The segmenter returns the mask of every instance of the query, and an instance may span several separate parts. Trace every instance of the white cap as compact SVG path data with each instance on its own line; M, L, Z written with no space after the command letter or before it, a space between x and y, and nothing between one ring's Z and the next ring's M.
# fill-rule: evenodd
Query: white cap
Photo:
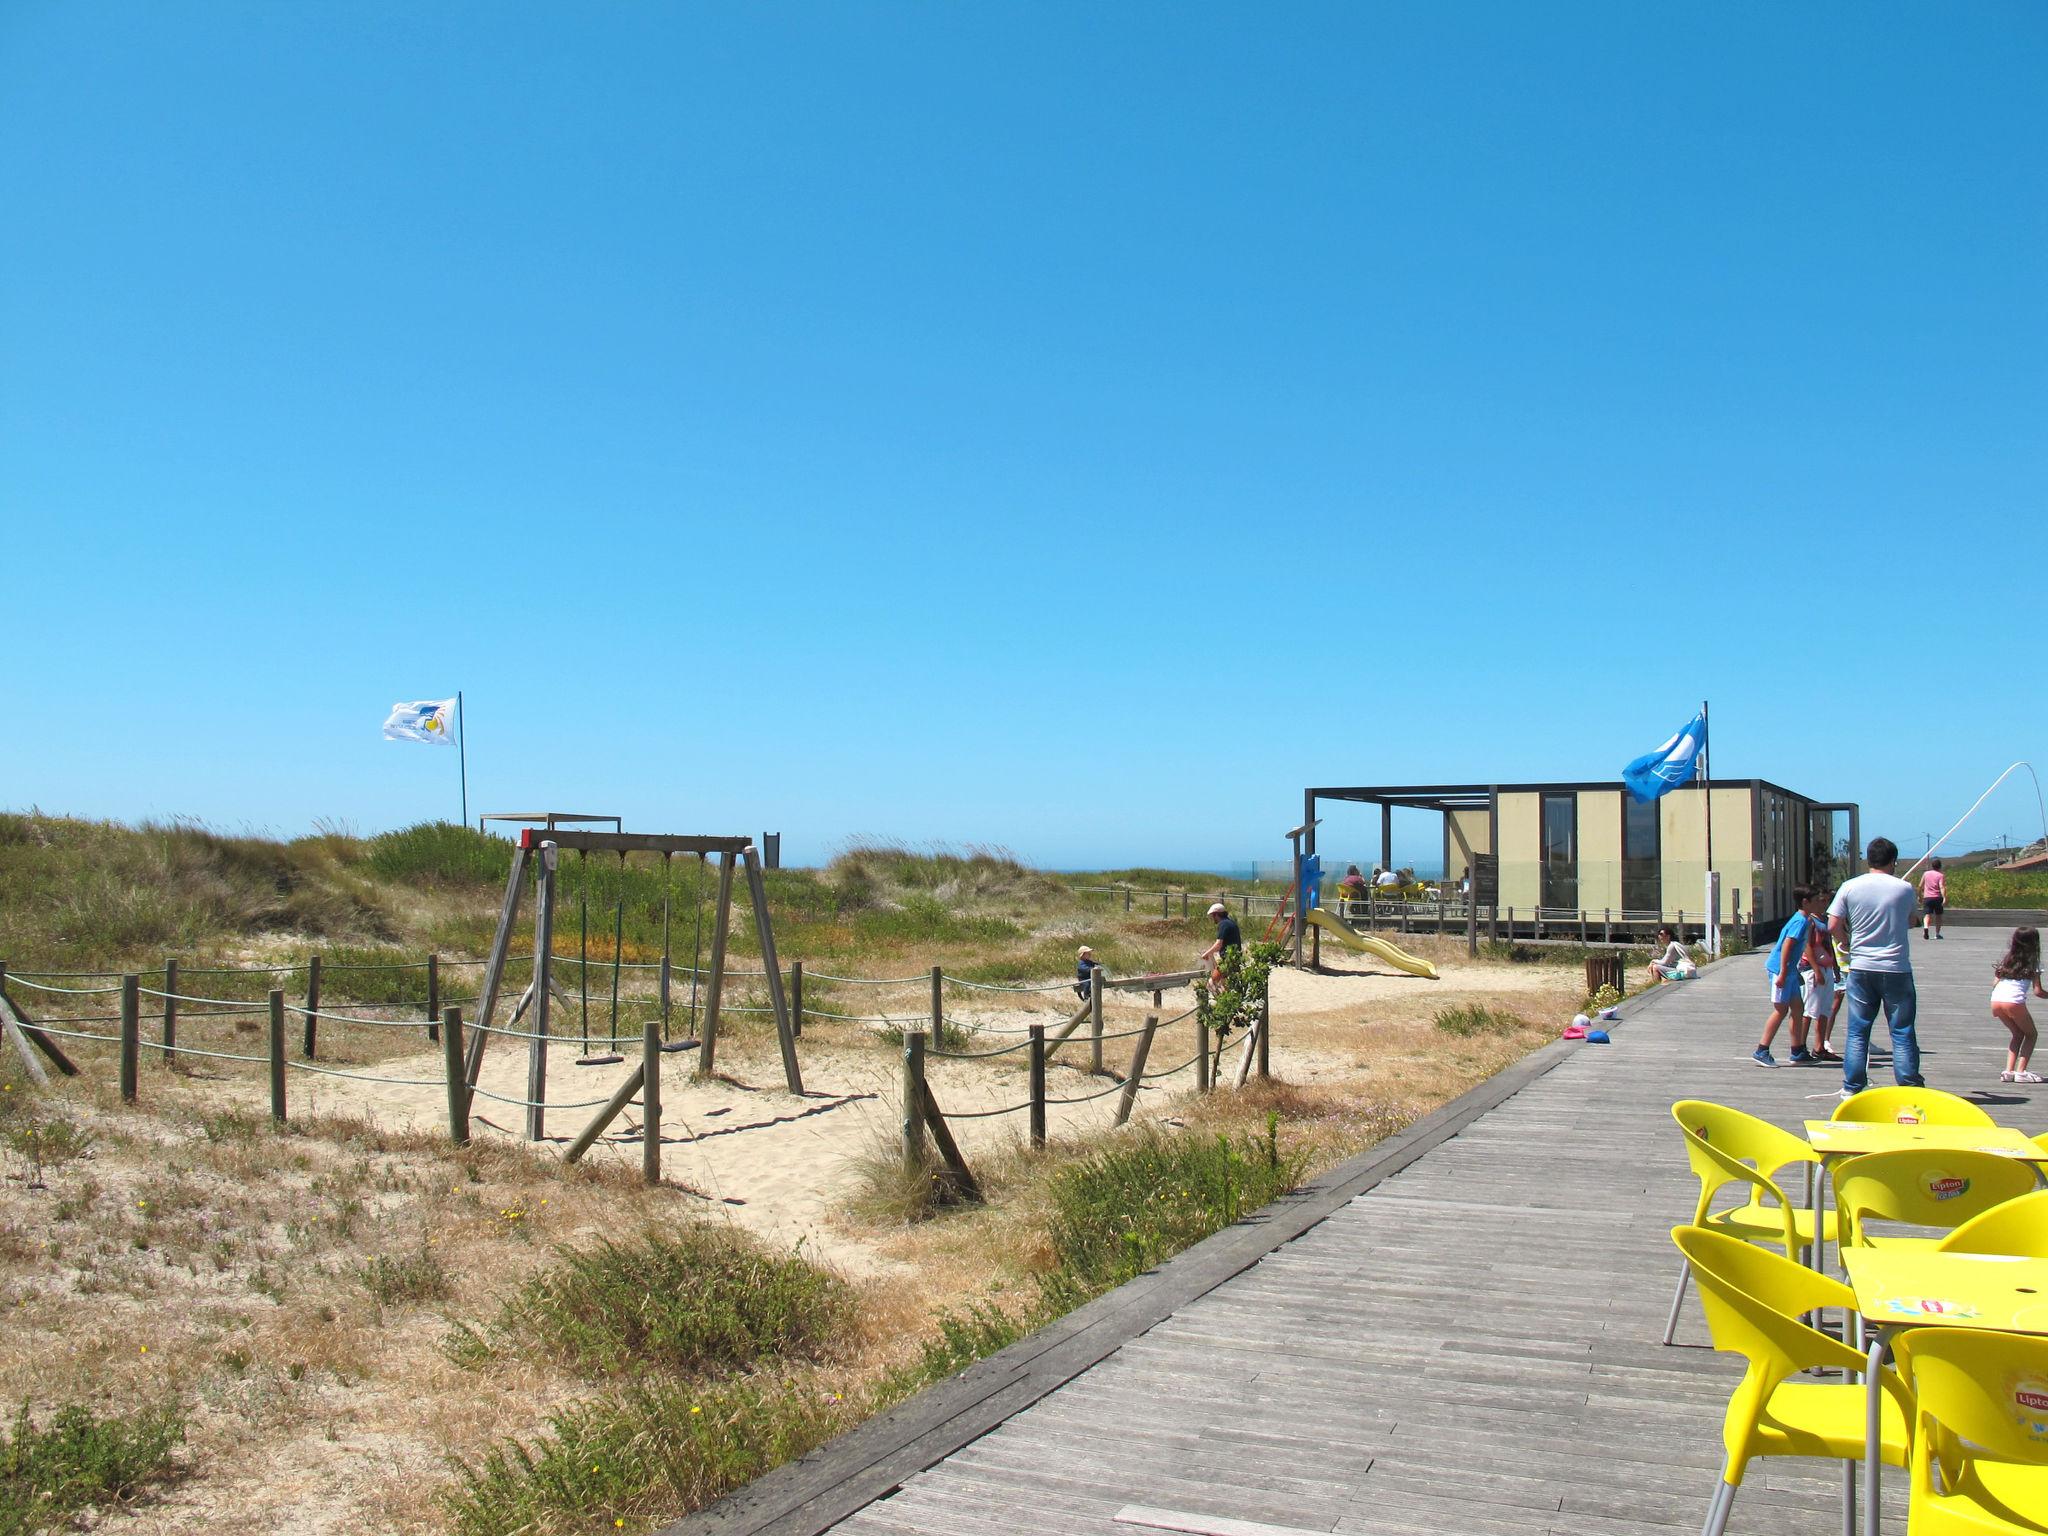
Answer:
M1078 949L1078 958L1087 958L1092 956L1093 952L1091 946L1083 945Z
M1221 902L1216 902L1209 907L1208 911L1208 915L1213 916L1223 915L1227 914L1227 906Z

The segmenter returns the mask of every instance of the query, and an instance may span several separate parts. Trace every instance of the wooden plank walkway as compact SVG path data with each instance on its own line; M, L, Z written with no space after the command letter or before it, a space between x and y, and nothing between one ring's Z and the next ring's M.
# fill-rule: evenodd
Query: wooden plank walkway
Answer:
M848 1536L1062 1536L1164 1529L1223 1536L1329 1531L1374 1536L1619 1536L1698 1530L1714 1486L1721 1414L1740 1365L1709 1350L1696 1301L1689 1300L1677 1348L1658 1345L1677 1265L1667 1228L1688 1216L1695 1194L1667 1107L1675 1097L1698 1096L1738 1105L1789 1127L1832 1110L1840 1069L1759 1069L1746 1059L1766 1009L1760 956L1741 957L1635 1003L1611 1047L1556 1047L1508 1075L1511 1096L1453 1113L1374 1164L1370 1156L1308 1196L1298 1237L1281 1230L1261 1252L1228 1257L1255 1219L1092 1306L1079 1328L1005 1368L1001 1356L900 1410L900 1432L878 1422L848 1438L881 1448L864 1457L831 1446L786 1472L785 1499L727 1500L677 1530L833 1530ZM2031 1134L2048 1128L2048 1097L1997 1083L2003 1032L1988 1015L1990 973L2004 930L1967 930L1915 947L1925 1074L1932 1085L1970 1094ZM1834 1464L1775 1460L1754 1469L1735 1508L1731 1532L1805 1533L1841 1529L1841 1476ZM834 1525L834 1467L895 1478ZM1078 1347L1090 1328L1123 1332L1033 1388L1028 1374ZM1888 1479L1886 1530L1904 1530L1899 1473Z

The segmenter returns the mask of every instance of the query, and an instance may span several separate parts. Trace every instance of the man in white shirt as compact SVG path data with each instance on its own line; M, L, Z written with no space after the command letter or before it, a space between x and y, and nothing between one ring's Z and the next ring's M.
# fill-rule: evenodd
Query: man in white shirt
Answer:
M1839 951L1847 956L1849 1021L1842 1098L1867 1088L1869 1038L1881 1005L1891 1034L1893 1075L1901 1086L1923 1086L1915 1022L1917 999L1909 945L1916 897L1912 885L1892 874L1899 856L1895 842L1880 836L1867 845L1869 872L1844 882L1828 908L1829 926Z

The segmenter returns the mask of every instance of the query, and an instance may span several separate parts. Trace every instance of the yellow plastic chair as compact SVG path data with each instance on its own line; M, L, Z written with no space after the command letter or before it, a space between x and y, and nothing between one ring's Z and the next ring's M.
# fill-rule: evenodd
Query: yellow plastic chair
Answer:
M1929 1237L1874 1235L1865 1225L1873 1220L1949 1230L2039 1189L2033 1165L1993 1153L1914 1149L1866 1154L1843 1161L1833 1173L1835 1203L1842 1247L1891 1247L1932 1249L1940 1239Z
M1702 1536L1720 1536L1750 1460L1762 1456L1822 1457L1858 1463L1866 1455L1867 1387L1851 1382L1819 1382L1793 1379L1811 1368L1834 1368L1853 1373L1868 1369L1865 1357L1839 1340L1806 1325L1798 1315L1831 1307L1854 1308L1854 1292L1838 1281L1731 1235L1680 1226L1671 1235L1698 1281L1714 1349L1744 1356L1748 1366L1726 1409L1722 1433L1727 1457ZM1880 1451L1886 1463L1906 1467L1913 1401L1897 1372L1881 1367Z
M1941 1252L2002 1255L2030 1258L2048 1258L2048 1190L2034 1190L1998 1205L1960 1224L1935 1244Z
M1928 1327L1905 1331L1892 1342L1901 1373L1911 1381L1917 1417L1912 1438L1908 1536L2040 1536L2048 1531L2048 1338L1986 1330Z
M1789 1259L1812 1247L1817 1219L1814 1211L1794 1205L1774 1179L1785 1167L1816 1168L1821 1159L1803 1139L1741 1111L1707 1101L1683 1100L1673 1104L1671 1112L1683 1132L1690 1167L1702 1186L1691 1225L1754 1243L1768 1243L1783 1249ZM1662 1341L1668 1346L1673 1339L1691 1271L1683 1262ZM1720 1191L1735 1183L1747 1187L1746 1202L1720 1212L1711 1209ZM1821 1213L1819 1223L1822 1236L1832 1241L1837 1229L1833 1213Z
M1981 1106L1959 1096L1927 1087L1895 1087L1869 1088L1838 1104L1830 1118L1834 1121L1874 1124L1922 1124L1952 1126L1991 1127L1997 1123Z

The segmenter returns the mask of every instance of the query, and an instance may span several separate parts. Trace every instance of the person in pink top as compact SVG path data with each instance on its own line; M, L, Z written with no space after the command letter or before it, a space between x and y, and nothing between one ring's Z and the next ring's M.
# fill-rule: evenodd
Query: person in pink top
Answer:
M1919 889L1923 919L1923 941L1929 937L1930 924L1933 937L1939 939L1943 937L1942 929L1945 904L1945 878L1941 860L1935 858L1921 877Z

